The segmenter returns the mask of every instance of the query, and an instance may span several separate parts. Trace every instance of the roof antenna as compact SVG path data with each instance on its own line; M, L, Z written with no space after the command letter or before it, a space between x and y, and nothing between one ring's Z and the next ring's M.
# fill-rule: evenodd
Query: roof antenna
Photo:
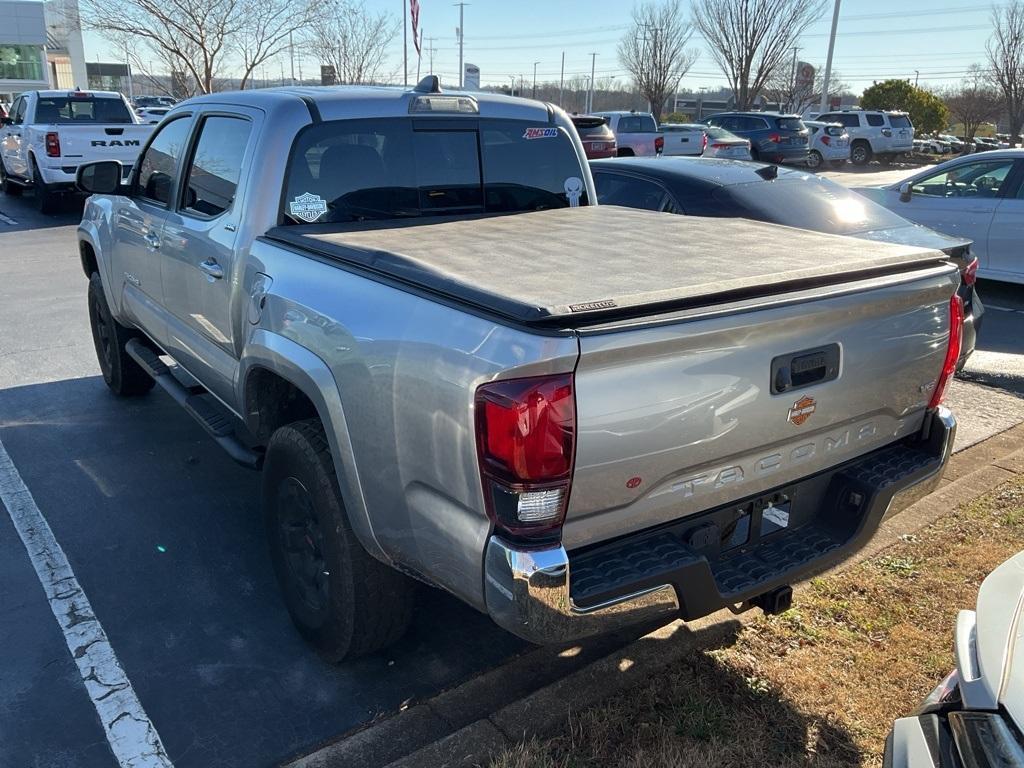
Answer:
M769 164L756 169L755 173L764 180L768 181L777 179L778 173L778 166L773 164Z
M441 93L439 77L435 75L428 75L421 79L414 89L414 92L421 93Z

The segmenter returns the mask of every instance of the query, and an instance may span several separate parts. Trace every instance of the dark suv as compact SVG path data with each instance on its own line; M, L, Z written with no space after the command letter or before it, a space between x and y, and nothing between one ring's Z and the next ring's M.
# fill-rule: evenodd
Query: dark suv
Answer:
M809 132L799 115L789 115L767 112L727 112L714 115L704 121L708 124L719 127L750 141L752 159L776 163L806 163L809 151Z

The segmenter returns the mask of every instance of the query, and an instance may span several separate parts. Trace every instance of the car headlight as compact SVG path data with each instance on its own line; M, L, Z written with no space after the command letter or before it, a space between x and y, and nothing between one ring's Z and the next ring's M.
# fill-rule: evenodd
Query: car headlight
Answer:
M1015 732L1001 714L969 711L950 712L948 717L951 730L964 768L1024 768L1024 750Z
M959 675L955 668L950 672L922 702L915 714L920 715L929 714L944 709L950 705L959 703L961 699L959 688Z

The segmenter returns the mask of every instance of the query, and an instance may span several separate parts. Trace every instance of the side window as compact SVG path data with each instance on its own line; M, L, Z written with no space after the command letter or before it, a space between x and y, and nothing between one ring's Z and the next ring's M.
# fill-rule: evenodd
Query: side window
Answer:
M990 198L997 197L1002 185L1013 166L1013 160L1004 161L980 161L958 165L943 172L926 177L913 184L912 190L915 195L950 198L955 197Z
M212 116L203 120L191 162L185 176L183 208L187 212L209 217L217 216L227 210L233 202L240 175L242 160L249 138L251 123L243 118Z
M599 204L615 205L654 211L663 211L663 205L666 194L663 188L655 183L641 179L617 174L599 173L594 175Z
M884 126L885 122L883 115L874 113L870 113L866 115L868 125L872 127L880 127Z
M849 128L859 128L860 124L859 115L855 114L844 114L836 115L836 120L846 127Z
M190 118L184 117L172 121L162 126L140 160L137 190L137 194L144 198L165 206L170 205L171 191L178 162L184 150L189 133L191 122Z
M26 101L24 97L18 97L13 105L11 115L13 124L20 125L23 123L26 109Z

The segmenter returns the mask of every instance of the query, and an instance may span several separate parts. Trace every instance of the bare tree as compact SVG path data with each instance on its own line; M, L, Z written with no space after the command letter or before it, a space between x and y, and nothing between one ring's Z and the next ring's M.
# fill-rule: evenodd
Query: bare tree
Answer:
M634 8L632 16L633 26L618 44L618 57L621 64L631 75L640 94L648 100L655 119L659 121L666 99L677 90L680 81L696 60L697 52L686 48L693 34L693 26L684 19L679 0L665 0L660 4L646 2Z
M306 0L242 0L244 4L243 24L232 46L242 64L241 90L245 88L256 69L284 52L289 44L289 39L306 28L314 19L314 5Z
M242 0L129 0L113 3L102 0L84 0L81 6L82 26L97 31L116 44L120 44L141 60L155 58L169 64L171 72L182 72L194 83L195 92L211 93L227 63L230 45L244 27L246 7Z
M399 31L399 23L388 13L375 14L368 12L362 0L330 0L325 6L320 8L310 25L312 48L323 64L333 65L340 83L364 83L379 82L385 75L384 69L386 50Z
M1015 146L1024 122L1024 4L1019 0L1013 0L1000 6L993 6L991 12L993 33L986 45L992 82L1001 92L1009 121L1010 145Z
M942 95L944 101L952 117L963 125L964 136L972 140L981 124L998 118L1003 110L1003 99L999 91L989 83L990 77L980 65L974 64L968 68L967 76L959 86L952 87Z
M785 109L797 114L802 114L806 109L820 103L823 80L823 67L816 67L812 84L798 84L790 67L778 70L765 86L762 92L765 97L780 104ZM829 93L840 94L849 90L849 85L841 80L841 76L834 68L830 74Z
M750 109L754 101L771 80L782 71L789 72L793 46L808 26L820 18L825 6L825 0L697 0L693 7L693 21L704 37L712 56L727 78L734 93L737 109Z

